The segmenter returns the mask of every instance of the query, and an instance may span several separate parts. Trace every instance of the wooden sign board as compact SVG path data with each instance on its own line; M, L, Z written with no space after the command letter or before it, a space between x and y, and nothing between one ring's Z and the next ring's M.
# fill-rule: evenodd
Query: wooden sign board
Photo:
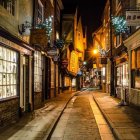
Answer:
M30 42L32 45L37 45L46 46L48 41L47 40L46 30L44 29L31 29L31 33Z

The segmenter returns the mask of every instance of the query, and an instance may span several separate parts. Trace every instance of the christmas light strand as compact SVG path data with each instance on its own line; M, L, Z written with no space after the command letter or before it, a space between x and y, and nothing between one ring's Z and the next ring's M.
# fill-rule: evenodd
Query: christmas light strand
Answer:
M113 17L112 18L112 24L115 30L116 34L122 34L127 32L128 31L128 27L126 25L126 21L124 17L120 16L115 16Z

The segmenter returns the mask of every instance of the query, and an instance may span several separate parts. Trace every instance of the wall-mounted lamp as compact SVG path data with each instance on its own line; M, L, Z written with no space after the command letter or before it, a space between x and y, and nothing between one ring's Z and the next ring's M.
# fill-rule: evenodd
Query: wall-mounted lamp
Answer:
M22 24L20 25L18 25L18 30L21 35L29 35L30 33L30 31L31 27L32 27L30 22L26 21Z

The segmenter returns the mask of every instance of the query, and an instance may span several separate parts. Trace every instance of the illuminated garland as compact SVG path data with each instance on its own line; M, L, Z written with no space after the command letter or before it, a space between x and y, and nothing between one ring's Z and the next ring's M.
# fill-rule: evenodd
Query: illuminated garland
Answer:
M113 17L112 18L112 24L115 30L116 34L120 34L125 33L128 31L128 27L126 25L126 21L124 17L119 16L115 16Z
M50 38L52 33L52 28L53 16L49 16L44 22L37 25L36 24L36 28L41 29L46 29L46 33L49 40L50 42Z

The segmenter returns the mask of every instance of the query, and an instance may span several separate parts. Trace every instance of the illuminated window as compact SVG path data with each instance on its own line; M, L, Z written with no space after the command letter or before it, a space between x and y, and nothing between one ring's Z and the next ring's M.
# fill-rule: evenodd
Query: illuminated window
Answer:
M10 1L6 0L0 0L0 5L2 5L8 12L14 16L15 14L15 0L8 0Z
M131 86L132 88L136 88L140 89L140 48L137 49L132 51L131 62L132 62L131 69Z
M42 57L40 52L36 51L35 50L34 59L34 91L37 92L41 92L42 90Z
M16 52L9 49L5 48L1 46L0 47L0 99L2 99L15 96L17 95L17 56L18 56Z
M125 86L128 86L128 77L129 79L128 74L128 64L126 63L123 64L117 67L117 86L123 86L121 85Z

